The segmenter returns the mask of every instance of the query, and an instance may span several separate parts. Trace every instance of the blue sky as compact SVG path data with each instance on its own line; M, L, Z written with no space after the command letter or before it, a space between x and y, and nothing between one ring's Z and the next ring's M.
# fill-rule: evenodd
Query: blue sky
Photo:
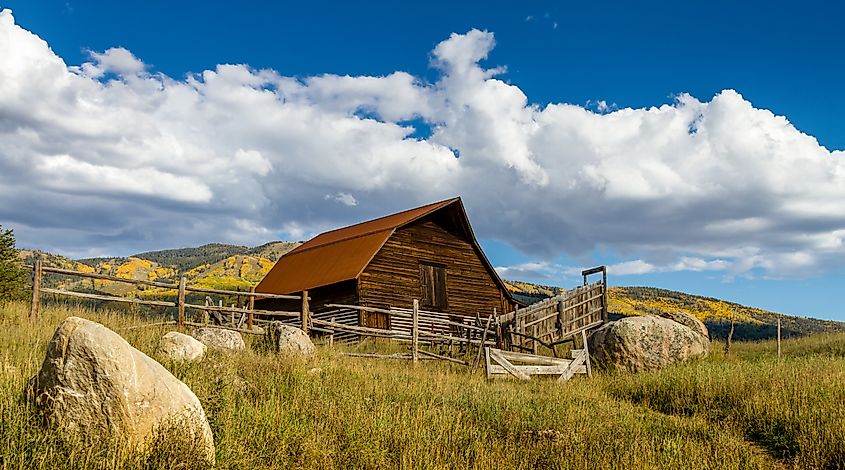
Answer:
M115 254L217 241L251 244L278 238L294 238L457 194L462 195L488 255L504 275L568 287L578 280L572 273L585 266L610 264L612 284L657 286L716 297L783 312L845 320L836 289L845 283L845 211L839 203L845 189L842 74L841 5L829 3L727 2L428 2L424 4L307 2L241 5L219 2L147 2L135 5L29 1L0 3L14 12L7 47L7 84L26 76L32 90L68 89L49 99L24 87L6 90L0 117L0 164L8 177L0 223L15 228L21 244L78 256ZM59 73L36 67L42 58L59 57L69 68ZM19 45L37 36L52 49L22 53ZM274 91L276 108L241 91ZM81 189L59 175L73 174L91 185ZM239 126L263 112L272 122ZM212 230L219 220L233 221L229 230ZM30 181L28 192L12 188L15 181ZM689 132L665 131L679 125Z

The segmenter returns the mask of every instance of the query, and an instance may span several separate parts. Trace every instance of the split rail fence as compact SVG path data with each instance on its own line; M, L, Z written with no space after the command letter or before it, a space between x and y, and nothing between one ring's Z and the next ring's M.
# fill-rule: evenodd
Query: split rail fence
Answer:
M32 300L30 318L38 319L43 293L90 300L119 302L176 309L175 321L160 322L154 325L172 324L180 328L187 326L212 326L246 333L264 335L264 330L256 327L276 321L297 326L310 336L327 336L330 341L357 341L366 337L383 338L410 343L410 353L388 355L347 353L347 355L412 360L437 359L467 365L471 362L446 355L444 348L451 354L454 345L465 354L475 353L474 366L479 365L483 354L488 376L496 375L502 369L509 372L522 367L507 364L508 359L517 357L525 361L526 353L516 356L505 350L514 349L530 352L536 366L541 362L556 371L566 363L576 373L589 368L589 355L586 348L586 331L601 324L607 318L606 273L604 266L583 272L584 285L523 309L499 315L495 308L486 317L471 317L421 310L418 300L414 300L411 308L379 308L353 305L329 304L320 312L311 312L307 290L298 295L286 295L236 291L188 286L185 277L174 283L132 279L45 266L38 258L32 267ZM160 288L159 296L174 295L174 300L151 300L44 287L45 273ZM587 364L574 363L580 358L567 359L538 357L539 345L547 347L557 357L556 344L574 340L579 333L583 337L582 350ZM255 310L255 299L300 300L300 311ZM209 295L203 304L190 303L188 294L207 294L244 298L244 305L226 307L220 300L216 306ZM362 327L364 314L381 314L387 316L387 328ZM586 276L602 272L602 281L588 285ZM201 318L197 321L188 321L186 311L195 310ZM210 315L214 316L217 324L209 325ZM528 375L541 369L528 367ZM422 348L441 348L437 353Z
M107 301L176 309L176 321L163 323L172 323L181 328L187 325L197 326L207 323L209 313L225 313L232 319L232 326L214 325L222 328L238 330L245 333L262 334L254 327L261 323L267 323L267 319L257 320L256 315L268 318L280 317L284 318L297 317L306 330L310 313L308 292L304 291L301 295L286 295L258 293L252 289L246 292L188 286L185 277L181 277L178 283L170 283L132 279L100 274L83 272L53 267L43 266L42 261L38 258L32 266L28 266L32 271L32 296L30 318L34 320L39 317L42 294L50 294L90 300ZM154 300L72 291L63 289L43 287L44 274L53 274L159 288L165 290L157 295L175 294L174 301ZM264 298L301 300L301 312L284 312L254 309L255 298ZM208 297L205 304L190 303L187 297L189 293L208 294L247 298L247 305L226 307L222 305L222 300L215 306ZM204 319L200 322L188 322L186 312L190 310L200 311Z

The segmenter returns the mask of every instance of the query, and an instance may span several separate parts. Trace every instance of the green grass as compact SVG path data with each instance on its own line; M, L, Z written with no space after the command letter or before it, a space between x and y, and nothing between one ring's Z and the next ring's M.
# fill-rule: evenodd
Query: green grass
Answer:
M415 366L403 361L340 357L344 350L396 350L400 345L375 345L320 347L318 358L309 363L285 360L255 347L239 355L214 355L197 365L163 364L195 391L207 413L215 438L218 468L549 468L572 469L609 468L845 468L845 386L845 335L828 335L784 342L785 358L777 360L772 343L735 344L731 357L724 357L718 346L708 359L648 374L599 373L591 380L579 377L564 385L548 380L486 382L480 370L473 374L464 366L429 362ZM144 322L127 314L66 307L45 308L41 321L33 325L26 318L28 307L22 303L0 308L0 469L44 468L173 468L190 457L184 447L160 446L150 455L138 455L112 444L70 444L42 426L22 395L27 380L38 371L50 336L62 319L73 314L98 321L122 334L135 347L151 355L164 328L125 329ZM323 369L321 374L307 374L314 366Z

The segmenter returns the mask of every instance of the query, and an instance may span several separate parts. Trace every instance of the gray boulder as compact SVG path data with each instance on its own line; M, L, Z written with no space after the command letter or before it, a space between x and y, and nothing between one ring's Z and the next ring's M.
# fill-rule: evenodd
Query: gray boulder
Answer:
M206 354L207 346L193 337L178 332L172 331L167 333L161 338L157 349L158 353L174 361L181 362L200 362Z
M212 433L202 406L193 392L157 362L128 344L122 337L100 324L77 317L69 317L60 324L48 346L45 359L40 370L30 383L31 399L48 424L70 439L115 439L142 450L148 447L159 431L177 428L180 435L192 443L197 454L208 463L214 464L214 445Z
M709 333L704 323L694 316L684 312L669 312L661 315L664 317L691 328L695 332L701 334L704 338L708 339L708 345L709 343Z
M268 325L266 337L274 351L287 355L301 357L307 359L313 356L316 351L316 349L310 338L299 328L276 321Z
M197 328L192 332L192 336L210 348L218 350L229 351L241 351L245 349L245 343L240 333L236 331L219 328L212 328Z
M625 317L617 321L607 323L592 333L589 338L589 347L592 358L600 365L632 372L654 370L695 358L706 356L709 350L709 341L699 333L684 325L666 318L651 316Z

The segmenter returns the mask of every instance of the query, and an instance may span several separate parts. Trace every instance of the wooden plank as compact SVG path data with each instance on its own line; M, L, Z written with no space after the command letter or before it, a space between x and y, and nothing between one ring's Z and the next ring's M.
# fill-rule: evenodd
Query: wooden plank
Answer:
M577 303L573 305L567 306L564 311L573 310L583 305L598 299L601 299L603 295L599 294ZM549 319L558 316L559 312L556 311L552 313L536 319L530 321L526 323L525 327L531 326L535 324Z
M582 338L583 346L583 352L585 359L585 366L588 377L592 378L591 366L589 350L587 338L586 334L586 330L582 330L581 334Z
M301 328L304 333L309 337L309 328L311 321L310 314L310 310L308 300L308 290L303 290L301 297L302 301L301 314Z
M242 313L244 310L234 307L228 307L209 305L202 305L189 303L185 302L184 307L190 309L227 312L236 313ZM274 311L257 309L252 312L263 316L293 318L299 318L301 312Z
M75 292L58 289L42 288L39 290L43 293L62 295L97 300L129 303L156 306L169 307L174 307L177 305L173 302L159 301L152 301L137 299L104 295Z
M413 303L412 346L412 358L414 363L417 363L419 358L419 352L418 354L419 346L419 301L416 299L414 299Z
M241 296L248 295L257 298L280 299L298 300L302 297L295 295L269 294L267 293L252 293L246 292L215 289L186 286L186 290L190 292L210 293L213 294L226 295Z
M552 375L559 376L565 372L569 366L567 365L544 366L522 365L514 366L516 369L529 376L534 375ZM499 365L493 364L491 366L491 373L495 375L498 374L510 374L505 368ZM574 369L576 373L583 368L583 366L579 369L577 365Z
M530 380L530 377L522 372L516 368L503 357L500 355L498 350L490 349L490 355L491 359L498 363L502 367L509 373L514 376L522 380Z
M248 306L247 328L252 329L254 322L254 307L255 299L254 295L249 295ZM255 294L255 286L250 287L250 294Z
M563 365L568 364L571 360L566 359L535 355L501 350L497 350L498 354L511 362L520 362L535 365Z
M492 375L491 368L490 347L485 347L484 349L485 363L485 369L486 379L490 379Z
M466 362L458 359L440 355L427 351L423 350L419 350L419 353L423 355L454 363L467 366L470 365Z
M485 347L484 345L486 340L488 330L490 326L492 320L495 315L489 315L482 336L481 342L479 345L476 359L474 362L472 370L474 371L478 366L480 362L482 351Z
M196 322L186 321L185 325L197 327L208 328L212 328L228 330L235 331L242 333L264 336L265 332L264 331L248 330L234 327L230 327L222 325L210 325Z
M584 359L585 355L583 350L575 350L579 352L573 354L573 359L571 363L565 369L563 373L559 376L558 382L562 382L567 381L576 373L582 369L577 369L579 366L584 367L584 371L586 372L586 368L584 363Z
M39 315L40 307L40 298L42 279L43 268L41 259L38 256L33 267L32 282L32 292L30 316L29 317L31 321L37 320Z
M186 278L182 276L179 283L177 302L177 327L181 328L184 327L185 319L185 298Z

